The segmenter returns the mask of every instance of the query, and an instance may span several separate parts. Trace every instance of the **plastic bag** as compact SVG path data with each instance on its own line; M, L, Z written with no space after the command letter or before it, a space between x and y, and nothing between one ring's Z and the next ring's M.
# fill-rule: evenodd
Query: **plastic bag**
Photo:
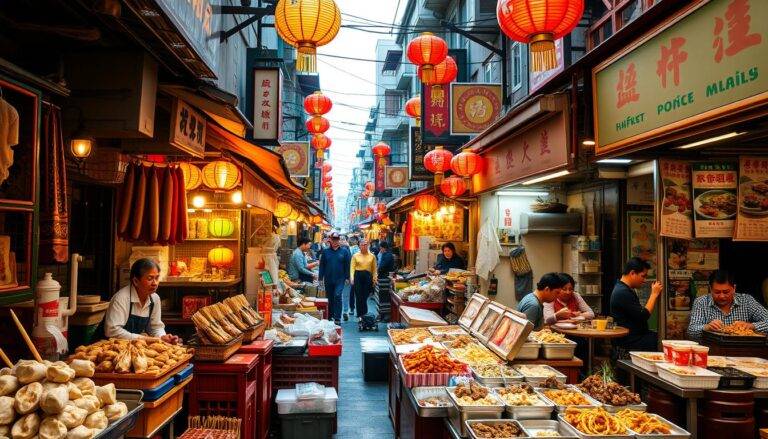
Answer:
M296 391L296 395L298 400L318 399L323 399L325 396L325 386L314 382L310 382L308 383L298 383L295 385Z

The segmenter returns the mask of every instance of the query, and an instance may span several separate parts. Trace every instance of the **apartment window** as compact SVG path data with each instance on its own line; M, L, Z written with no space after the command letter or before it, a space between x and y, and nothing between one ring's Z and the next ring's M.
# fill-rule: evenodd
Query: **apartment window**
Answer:
M511 49L511 81L512 91L516 91L522 87L523 76L522 44L518 42L513 42Z
M493 69L493 65L494 63L492 55L490 58L486 60L483 64L483 82L486 83L492 83Z
M385 90L385 107L384 111L387 116L398 116L402 108L402 98L400 93L389 90Z

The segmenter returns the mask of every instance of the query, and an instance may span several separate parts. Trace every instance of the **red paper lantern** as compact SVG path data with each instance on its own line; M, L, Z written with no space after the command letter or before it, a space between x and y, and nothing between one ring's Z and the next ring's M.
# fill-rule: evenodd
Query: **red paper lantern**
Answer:
M325 133L330 128L330 124L328 120L321 116L314 116L306 121L306 127L308 132L312 134L318 134Z
M451 170L457 175L462 177L469 178L482 171L482 157L474 152L467 150L465 150L453 157L450 163Z
M324 134L317 134L312 137L311 142L312 147L318 150L323 150L327 149L331 146L332 142L330 138L329 138Z
M421 78L424 85L443 85L451 83L457 78L458 72L458 68L456 62L451 56L447 56L444 61L434 66L434 73L433 78L423 79L423 69L420 65L418 69L418 76Z
M416 123L418 127L421 117L421 101L420 94L406 101L405 108L405 113L410 117L416 119Z
M426 32L415 38L408 44L407 51L407 58L414 64L421 66L421 76L422 81L433 81L434 75L434 67L445 60L448 53L448 48L447 44L443 39L428 32Z
M434 195L428 194L423 194L416 197L414 204L417 210L425 214L431 214L435 212L439 207L439 200Z
M375 145L372 149L373 154L378 157L384 157L389 155L391 151L391 149L389 145L383 142L379 142L379 143Z
M365 185L366 192L370 193L369 194L373 192L375 187L373 182L367 182Z
M371 217L372 216L374 212L373 208L371 208L370 206L366 208L366 215L367 217Z
M455 176L450 176L442 181L440 185L441 192L445 195L449 197L454 198L461 195L466 192L467 188L466 182L462 178Z
M555 47L555 40L563 37L571 32L579 22L584 12L584 0L539 0L535 2L528 0L500 0L497 4L497 19L501 29L510 39L530 45L532 67L532 71L540 71L551 70L557 66Z
M331 174L325 174L323 177L323 182L327 183L331 182L333 178Z
M385 211L386 211L386 203L382 202L378 202L380 203L377 203L376 208L377 212L381 213Z
M330 163L326 162L324 164L323 162L322 169L324 173L326 173L330 172L332 170L332 166Z
M451 152L444 149L438 145L435 149L427 153L424 157L423 164L428 171L435 174L441 174L450 169L453 156Z
M327 113L331 110L332 106L332 101L327 96L323 95L321 91L316 91L316 92L308 96L304 100L304 107L307 113L313 116L319 116L323 115Z

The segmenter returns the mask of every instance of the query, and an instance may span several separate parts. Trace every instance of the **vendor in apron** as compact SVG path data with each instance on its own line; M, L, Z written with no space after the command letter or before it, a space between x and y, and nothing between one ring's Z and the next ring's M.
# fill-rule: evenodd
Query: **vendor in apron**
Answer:
M145 337L158 337L164 341L174 344L179 343L179 337L166 333L161 318L161 307L160 298L156 292L159 284L160 266L151 259L145 258L135 261L131 267L129 285L118 290L113 296L103 322L103 333L107 338L134 339Z

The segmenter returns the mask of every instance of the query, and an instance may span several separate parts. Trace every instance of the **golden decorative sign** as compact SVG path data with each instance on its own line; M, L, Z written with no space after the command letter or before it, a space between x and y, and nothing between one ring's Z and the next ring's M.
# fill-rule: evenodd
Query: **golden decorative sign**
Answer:
M502 88L500 84L452 83L451 88L451 135L478 134L490 126L500 116L502 108Z
M310 150L310 146L309 142L289 142L285 143L281 143L277 150L278 153L282 155L288 169L291 177L309 177L310 171L310 162L309 158Z
M600 155L664 134L690 124L707 121L715 117L732 114L741 108L768 101L768 2L761 0L713 0L689 9L665 27L647 35L621 53L593 69L593 92L596 153Z
M385 185L386 189L407 189L409 184L408 173L408 166L397 165L399 166L386 166L385 171Z

